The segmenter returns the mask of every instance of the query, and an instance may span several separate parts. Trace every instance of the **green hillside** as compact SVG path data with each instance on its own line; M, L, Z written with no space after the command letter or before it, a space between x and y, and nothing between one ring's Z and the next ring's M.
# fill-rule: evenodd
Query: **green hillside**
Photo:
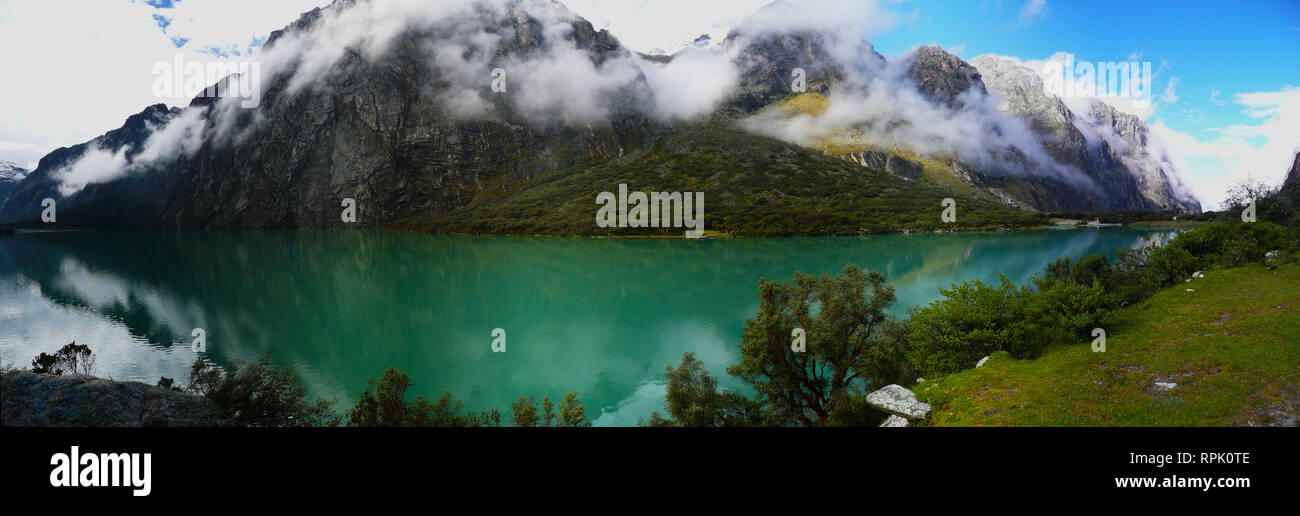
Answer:
M1036 360L1017 361L999 352L986 365L916 385L919 398L934 405L933 426L1243 426L1283 424L1300 412L1300 301L1300 265L1292 264L1270 270L1258 265L1205 273L1205 278L1167 288L1144 302L1119 310L1108 327L1107 352L1095 354L1087 343L1052 349ZM1178 384L1168 391L1155 386L1155 382Z
M627 184L630 191L705 192L706 229L738 236L845 235L949 229L989 229L1047 224L1045 215L1012 209L993 201L977 199L926 180L913 180L862 166L850 160L749 133L722 122L688 126L620 160L592 160L574 165L551 176L488 184L467 207L445 213L418 215L399 222L398 227L449 233L475 233L582 236L681 235L681 230L602 229L595 225L596 197L601 191L617 192L619 183ZM940 221L945 197L957 200L957 222L949 225Z

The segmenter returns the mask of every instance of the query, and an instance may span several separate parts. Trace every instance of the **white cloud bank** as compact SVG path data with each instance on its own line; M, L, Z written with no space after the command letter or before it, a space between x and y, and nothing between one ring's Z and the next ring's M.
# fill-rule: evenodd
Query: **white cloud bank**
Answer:
M1151 124L1153 132L1162 139L1176 160L1180 161L1194 190L1207 204L1217 207L1223 200L1228 187L1242 180L1253 179L1276 185L1282 182L1300 147L1300 87L1290 86L1274 91L1240 93L1233 96L1233 102L1243 107L1243 111L1255 123L1236 124L1209 130L1215 137L1204 139L1171 128L1158 119Z

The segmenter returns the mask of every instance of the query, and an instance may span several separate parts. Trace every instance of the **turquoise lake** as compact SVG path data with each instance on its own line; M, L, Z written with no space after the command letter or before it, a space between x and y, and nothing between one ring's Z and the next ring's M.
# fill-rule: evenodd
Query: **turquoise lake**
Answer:
M313 395L336 399L340 413L353 404L370 379L392 365L412 375L413 393L434 397L448 389L471 410L495 406L505 413L517 395L560 397L577 389L595 425L631 425L663 406L662 370L692 350L728 388L741 386L723 370L738 359L738 341L746 320L757 312L757 283L760 278L786 280L796 273L836 274L848 263L882 272L898 293L893 313L937 299L940 289L972 278L994 283L1001 274L1020 284L1058 257L1117 252L1162 240L1170 233L1107 227L1090 229L822 238L706 240L639 240L437 236L378 230L181 232L131 231L26 233L0 238L0 363L27 366L33 357L73 341L89 345L98 356L95 375L154 383L162 375L184 383L196 354L189 349L195 327L206 332L206 358L222 365L236 358L255 359L269 348L276 365L289 365L302 376ZM505 329L507 352L492 353L493 329Z

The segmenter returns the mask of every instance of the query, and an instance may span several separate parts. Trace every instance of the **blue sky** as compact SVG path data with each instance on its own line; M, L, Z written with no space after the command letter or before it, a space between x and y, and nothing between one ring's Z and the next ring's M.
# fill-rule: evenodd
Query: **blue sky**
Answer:
M899 5L912 18L872 40L884 55L898 55L921 44L937 43L969 59L987 53L1015 56L1024 59L1044 59L1059 51L1071 52L1083 61L1124 61L1136 53L1141 61L1152 61L1159 74L1154 87L1161 92L1172 77L1177 77L1177 102L1158 113L1171 128L1193 132L1250 121L1243 111L1230 102L1234 93L1279 90L1286 86L1300 86L1300 1L1288 0L1230 2L1190 1L1175 2L1098 0L1044 2L1039 15L1022 22L1019 13L1030 2L920 0ZM1221 103L1211 99L1217 89Z
M1279 181L1300 139L1295 88L1300 86L1300 0L1260 0L1236 2L1091 0L1087 1L962 1L916 0L893 6L900 19L893 28L870 38L882 54L895 57L923 44L936 43L967 59L989 52L1037 61L1058 52L1072 53L1080 60L1096 62L1129 60L1131 56L1151 62L1156 73L1152 90L1163 93L1173 81L1172 95L1161 102L1146 118L1184 165L1184 171L1208 205L1217 201L1224 186L1246 174L1268 181Z

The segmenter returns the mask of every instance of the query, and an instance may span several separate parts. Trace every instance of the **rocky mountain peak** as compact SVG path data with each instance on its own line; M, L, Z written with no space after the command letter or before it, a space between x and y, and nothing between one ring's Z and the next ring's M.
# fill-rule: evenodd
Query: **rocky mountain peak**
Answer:
M973 89L981 93L987 93L980 71L956 56L935 45L927 45L919 48L911 57L909 71L922 92L933 100L952 106L958 105L958 96Z
M1199 212L1200 206L1177 182L1180 175L1172 159L1153 137L1147 124L1137 116L1120 111L1097 98L1086 104L1086 112L1076 112L1060 98L1047 91L1040 75L1017 59L985 54L971 61L999 100L999 110L1027 121L1048 150L1057 160L1077 168L1096 181L1114 189L1108 197L1132 195L1135 199L1124 199L1114 205L1134 209L1133 200L1143 209L1164 209Z
M728 104L731 108L742 113L750 113L761 109L790 94L794 69L804 70L807 90L824 94L829 92L831 85L843 79L846 71L832 58L825 35L811 32L762 33L752 34L735 31L727 39L724 48L743 45L736 59L740 80L734 97Z
M10 161L0 160L0 181L9 181L14 182L19 181L26 177L28 171L25 169Z

